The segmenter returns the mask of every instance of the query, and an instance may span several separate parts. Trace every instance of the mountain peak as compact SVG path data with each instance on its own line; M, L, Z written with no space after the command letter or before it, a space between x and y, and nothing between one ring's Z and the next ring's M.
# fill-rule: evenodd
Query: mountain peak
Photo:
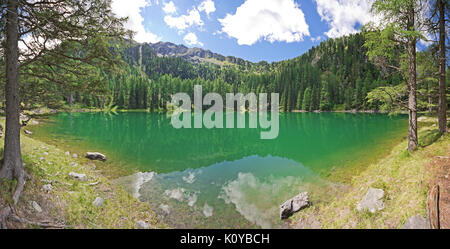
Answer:
M210 63L222 66L229 64L234 64L240 66L249 66L253 65L253 63L240 58L237 58L233 56L225 56L211 51L196 47L190 48L183 45L179 45L169 42L160 42L154 43L147 43L153 50L157 56L162 57L180 57L190 62L195 64L204 63Z

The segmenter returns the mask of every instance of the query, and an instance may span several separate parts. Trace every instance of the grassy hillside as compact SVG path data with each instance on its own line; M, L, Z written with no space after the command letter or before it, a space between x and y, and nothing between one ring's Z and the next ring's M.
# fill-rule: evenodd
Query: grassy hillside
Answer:
M19 201L16 212L19 217L25 218L32 223L11 221L8 227L25 228L36 227L45 227L50 224L71 228L135 228L136 221L143 220L152 228L162 228L166 227L158 220L148 204L139 201L123 190L120 186L112 184L110 180L111 172L102 162L93 162L86 159L81 155L74 159L71 152L69 156L61 149L34 139L22 132L21 140L22 146L22 153L26 170L31 176ZM11 202L11 193L7 190L14 189L15 182L9 182L0 187L0 209ZM89 179L85 182L76 181L67 175L71 172L86 174ZM93 205L94 200L98 197L104 198L104 204L100 207ZM33 200L42 208L42 212L38 212L30 205ZM52 184L52 190L48 193L41 188L46 184ZM0 153L3 152L3 137L0 141ZM0 122L4 127L4 119Z
M293 227L315 228L319 226L323 228L401 228L408 218L417 214L426 217L426 203L429 184L434 177L430 168L431 162L439 156L450 156L450 134L439 137L437 131L436 120L431 118L423 118L419 124L421 128L419 134L420 148L411 154L407 150L407 140L404 141L392 149L390 155L375 164L370 165L367 169L352 178L348 192L341 197L335 199L328 203L321 203L299 212L290 219ZM375 213L365 212L358 212L356 208L357 204L367 192L370 187L383 189L385 193L384 201L385 205L384 210Z

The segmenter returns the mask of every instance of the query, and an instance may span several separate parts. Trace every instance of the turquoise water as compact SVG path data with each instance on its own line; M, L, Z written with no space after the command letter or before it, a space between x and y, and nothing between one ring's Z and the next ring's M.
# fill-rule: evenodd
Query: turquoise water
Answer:
M367 163L388 152L394 143L406 134L407 120L404 116L390 116L377 114L329 113L281 113L279 121L279 136L272 140L260 140L261 129L239 128L229 129L174 129L170 122L170 115L154 113L138 112L113 115L98 113L59 114L51 117L51 122L39 129L58 139L63 139L70 144L86 146L90 150L100 151L106 154L111 161L123 162L142 173L118 179L128 190L143 201L149 201L152 207L169 226L184 228L214 228L279 227L283 226L278 217L278 206L285 200L303 191L309 191L313 196L315 191L340 192L339 186L322 177L333 170Z

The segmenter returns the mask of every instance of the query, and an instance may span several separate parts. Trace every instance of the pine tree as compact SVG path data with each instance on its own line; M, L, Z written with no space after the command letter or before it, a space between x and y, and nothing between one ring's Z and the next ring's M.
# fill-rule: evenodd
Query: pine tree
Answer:
M306 111L310 111L311 103L311 91L309 87L305 90L304 94L302 106L302 110Z

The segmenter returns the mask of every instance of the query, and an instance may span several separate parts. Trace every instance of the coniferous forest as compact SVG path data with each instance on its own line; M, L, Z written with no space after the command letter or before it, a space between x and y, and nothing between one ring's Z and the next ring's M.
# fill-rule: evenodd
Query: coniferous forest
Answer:
M58 89L58 84L39 78L40 84L27 84L23 86L22 97L25 107L32 108L43 104L55 108L67 105L71 106L77 104L81 107L103 108L115 106L120 109L135 109L166 110L172 94L179 92L185 92L193 96L193 85L202 85L205 92L216 92L220 94L241 92L246 93L280 93L280 107L282 111L292 111L296 110L311 111L353 110L390 111L398 110L394 104L387 99L370 92L380 87L394 88L406 97L405 84L401 74L390 69L377 67L367 58L364 37L361 33L339 38L326 40L299 57L289 60L271 63L267 62L219 65L212 63L192 63L178 57L159 57L148 44L125 43L122 47L123 66L120 71L108 72L99 72L94 75L105 84L105 89L93 92L88 88L80 88L74 87L72 91ZM430 74L422 76L425 80L419 85L420 101L419 107L423 110L433 110L437 104L437 83ZM432 49L419 53L424 60L424 72L435 63ZM51 97L43 99L35 95L37 90Z

